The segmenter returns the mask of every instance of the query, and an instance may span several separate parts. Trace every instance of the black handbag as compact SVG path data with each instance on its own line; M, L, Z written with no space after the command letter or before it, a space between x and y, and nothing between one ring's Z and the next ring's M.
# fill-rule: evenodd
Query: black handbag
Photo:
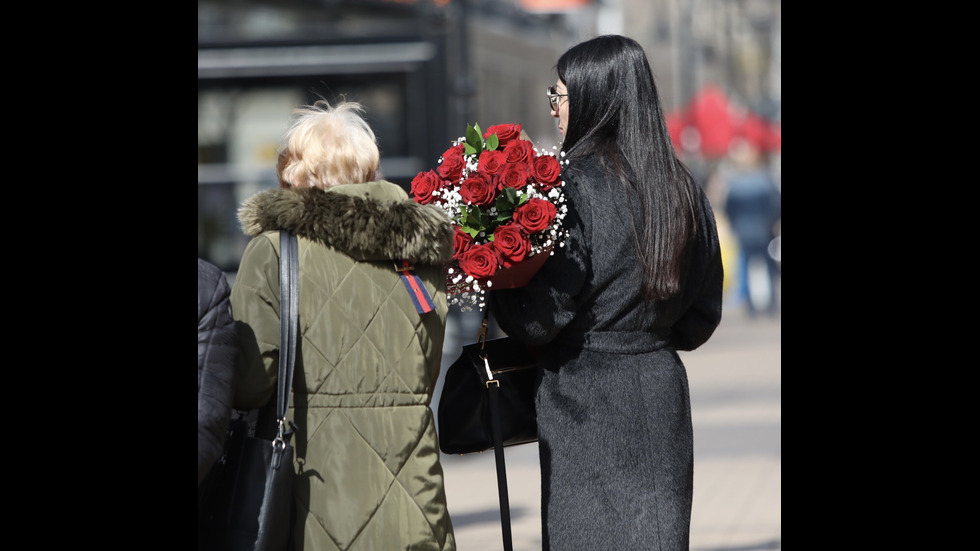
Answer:
M284 551L289 548L292 537L292 514L294 474L294 448L289 442L296 426L286 420L297 350L298 328L298 248L296 236L284 230L280 234L280 282L281 290L280 313L281 322L278 388L276 398L276 436L271 440L257 436L242 415L231 421L224 455L209 475L210 496L199 516L199 550L218 551Z
M485 311L477 343L464 345L460 356L447 370L438 407L440 449L446 454L465 454L494 449L495 455L503 544L506 551L512 551L512 538L504 452L503 447L537 442L537 424L534 400L538 373L536 359L524 344L510 337L486 340L489 311Z
M448 454L466 454L485 451L494 448L491 408L491 394L487 385L491 378L496 381L492 386L497 389L498 412L502 443L504 447L537 441L537 425L534 404L536 362L522 343L510 337L503 337L464 345L460 355L447 371L438 406L440 450Z

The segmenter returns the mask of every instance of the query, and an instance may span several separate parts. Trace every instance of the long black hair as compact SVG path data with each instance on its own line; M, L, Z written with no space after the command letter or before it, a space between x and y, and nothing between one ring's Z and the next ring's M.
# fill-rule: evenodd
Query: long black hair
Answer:
M620 35L603 35L573 46L560 57L556 66L559 79L567 86L569 116L562 148L572 167L576 158L595 154L602 163L628 185L638 190L642 209L642 239L636 243L644 266L646 299L667 299L679 291L684 254L688 243L696 236L698 218L702 207L697 184L691 172L676 156L667 128L660 100L645 52L635 40Z

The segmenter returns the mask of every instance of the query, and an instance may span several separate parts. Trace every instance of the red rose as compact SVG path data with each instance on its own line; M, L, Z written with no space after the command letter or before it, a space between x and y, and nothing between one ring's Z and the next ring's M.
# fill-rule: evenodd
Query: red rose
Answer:
M485 151L480 154L478 165L478 170L491 176L499 174L502 170L506 161L506 157L504 152L498 149L491 151Z
M518 190L523 188L531 177L531 171L529 166L525 163L512 163L505 165L502 173L497 177L496 181L500 189L507 187L513 188Z
M557 210L554 204L542 199L536 198L531 198L527 202L516 209L512 219L526 229L525 230L532 234L543 230L549 227L557 214Z
M532 174L537 184L536 188L543 192L546 192L552 189L560 179L561 166L555 157L550 155L542 155L533 159L531 166Z
M464 146L459 144L445 151L442 156L442 161L438 168L438 173L446 179L456 183L462 175L462 171L466 163L463 156L464 150Z
M454 226L453 248L454 252L453 258L457 260L461 259L463 254L473 245L473 238L467 233L457 226Z
M494 238L493 243L500 255L503 267L508 268L524 260L527 256L531 249L531 242L521 227L516 224L506 224L497 227L493 234Z
M411 183L411 190L413 198L417 203L428 204L432 202L435 198L431 192L441 189L445 183L441 177L435 171L430 170L418 173Z
M484 279L492 277L496 273L499 263L498 254L492 242L471 246L462 256L459 261L459 266L465 273L478 279Z
M523 162L530 162L535 153L533 146L530 141L520 140L514 140L509 143L504 150L506 157L506 162L510 163Z
M513 140L516 140L520 138L521 128L521 124L501 124L491 126L484 131L483 138L489 138L492 134L497 134L499 145L498 147L503 148Z
M460 195L463 200L472 204L484 206L494 204L496 190L495 185L491 182L481 173L477 172L470 175L462 184L460 188Z

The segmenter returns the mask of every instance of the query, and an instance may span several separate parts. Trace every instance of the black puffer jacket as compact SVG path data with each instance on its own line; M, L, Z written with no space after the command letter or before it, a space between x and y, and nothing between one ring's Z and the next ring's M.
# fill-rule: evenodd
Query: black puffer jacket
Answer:
M199 334L198 349L199 361L198 384L198 480L199 484L221 454L231 414L237 355L237 343L230 303L230 289L224 273L216 266L198 258L198 286Z

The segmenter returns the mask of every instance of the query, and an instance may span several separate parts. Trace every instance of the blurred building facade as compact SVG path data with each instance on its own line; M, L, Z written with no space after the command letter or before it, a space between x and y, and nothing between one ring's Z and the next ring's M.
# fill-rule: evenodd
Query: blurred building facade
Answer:
M467 124L520 123L538 147L558 146L559 134L547 107L543 89L555 81L554 66L559 55L571 45L598 34L617 33L634 37L647 50L666 110L685 104L704 84L718 85L734 101L771 120L780 121L780 1L772 0L198 0L198 214L198 255L233 273L247 242L238 225L235 211L243 199L266 187L275 187L275 151L293 108L322 97L333 102L341 97L363 103L381 144L383 176L407 189L416 172L433 167L452 139L463 135Z

